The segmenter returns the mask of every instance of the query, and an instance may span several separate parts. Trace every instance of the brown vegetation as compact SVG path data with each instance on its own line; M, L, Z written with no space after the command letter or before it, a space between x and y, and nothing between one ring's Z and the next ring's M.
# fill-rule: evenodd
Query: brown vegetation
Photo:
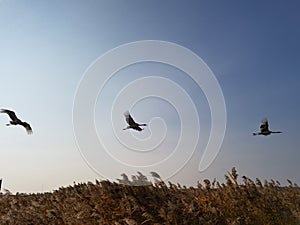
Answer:
M207 179L197 186L188 188L170 183L167 184L161 181L159 175L153 172L152 176L156 179L154 184L143 186L132 186L134 185L151 183L141 172L130 181L124 173L122 179L117 183L106 181L98 181L94 184L90 182L62 188L51 193L31 194L19 194L13 195L8 192L0 197L0 224L7 224L115 224L142 225L159 224L229 224L233 225L242 224L272 224L277 225L300 224L300 189L289 181L289 186L281 187L279 183L271 180L271 182L265 181L263 185L260 180L253 181L246 177L242 177L243 183L238 185L236 172L234 168L225 176L226 182L221 184L215 180L211 182Z

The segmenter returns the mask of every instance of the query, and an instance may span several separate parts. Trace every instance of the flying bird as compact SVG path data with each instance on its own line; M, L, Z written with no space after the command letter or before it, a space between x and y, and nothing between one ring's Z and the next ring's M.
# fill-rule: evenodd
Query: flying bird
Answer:
M269 128L268 120L266 119L264 119L261 123L260 128L260 132L256 133L253 133L253 135L262 135L266 136L271 134L274 133L283 133L280 131L270 131Z
M23 126L26 130L28 134L32 134L32 129L30 125L26 122L21 121L16 115L15 112L12 111L7 109L2 109L1 108L0 113L5 113L9 115L7 116L9 116L11 120L9 124L6 124L6 126L15 125L19 125Z
M126 121L127 122L129 126L128 126L122 130L130 129L134 129L138 131L142 131L144 129L139 126L147 126L147 124L139 124L134 121L134 119L133 119L128 111L127 110L124 114Z

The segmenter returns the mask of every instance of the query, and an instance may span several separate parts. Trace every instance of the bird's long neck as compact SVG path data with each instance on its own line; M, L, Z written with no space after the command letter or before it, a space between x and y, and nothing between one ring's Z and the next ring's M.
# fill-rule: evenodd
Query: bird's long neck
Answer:
M280 131L271 131L271 133L283 133Z

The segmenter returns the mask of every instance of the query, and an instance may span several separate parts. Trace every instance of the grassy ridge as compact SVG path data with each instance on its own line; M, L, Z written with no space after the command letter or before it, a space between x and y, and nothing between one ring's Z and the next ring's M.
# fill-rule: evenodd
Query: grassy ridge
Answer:
M123 183L137 184L150 182L141 173L131 181L124 174L122 179L117 183L104 181L93 183L89 182L61 188L51 193L33 194L18 194L14 195L7 193L0 197L0 224L7 224L127 224L131 225L138 224L214 224L272 224L277 225L300 224L300 189L293 183L286 187L281 187L279 183L272 180L263 183L258 179L253 181L246 177L242 178L243 182L238 185L235 168L225 176L225 184L214 181L205 180L195 188L188 188L170 183L164 183L155 175L155 183L147 186L131 186Z

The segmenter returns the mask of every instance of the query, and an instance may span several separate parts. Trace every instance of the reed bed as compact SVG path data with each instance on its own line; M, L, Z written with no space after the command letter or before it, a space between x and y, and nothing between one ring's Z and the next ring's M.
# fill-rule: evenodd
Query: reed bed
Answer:
M22 194L12 194L8 191L0 196L0 224L81 224L148 225L153 224L182 225L205 224L236 225L241 224L300 225L300 188L290 181L288 186L281 186L278 181L266 181L262 182L258 179L254 180L243 176L238 184L238 175L234 167L231 172L226 173L224 183L206 179L195 187L187 187L176 184L163 182L157 173L151 173L155 181L151 182L141 172L129 179L124 173L117 183L105 180L78 184L67 187L62 187L50 193Z

